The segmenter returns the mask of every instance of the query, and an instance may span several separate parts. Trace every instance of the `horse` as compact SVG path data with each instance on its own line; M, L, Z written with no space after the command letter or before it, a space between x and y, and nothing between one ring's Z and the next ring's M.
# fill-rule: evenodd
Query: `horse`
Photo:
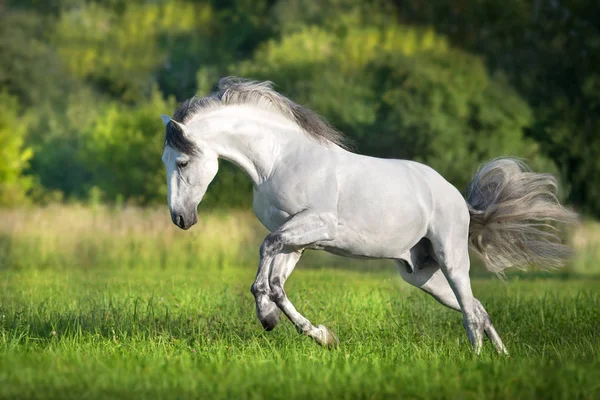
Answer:
M433 296L439 303L462 313L463 324L473 349L479 355L485 333L499 353L509 354L483 305L473 296L469 274L470 266L469 249L481 257L487 270L500 273L509 267L538 266L549 269L563 265L569 255L570 248L562 243L558 228L575 220L576 214L561 205L557 198L557 181L552 175L532 172L522 161L512 158L495 159L480 167L469 185L466 198L451 184L432 168L414 161L368 157L350 151L343 135L310 109L300 105L274 90L272 83L229 77L220 80L215 92L205 97L194 97L183 102L175 111L173 117L161 115L166 130L162 160L166 169L169 207L173 223L185 231L198 222L197 208L218 170L218 159L229 161L244 171L253 184L253 209L258 219L269 231L260 248L260 259L255 280L251 287L258 318L267 332L276 327L282 311L301 333L328 347L338 345L338 338L324 325L314 325L295 308L283 287L305 249L314 249L348 257L394 260L403 279Z

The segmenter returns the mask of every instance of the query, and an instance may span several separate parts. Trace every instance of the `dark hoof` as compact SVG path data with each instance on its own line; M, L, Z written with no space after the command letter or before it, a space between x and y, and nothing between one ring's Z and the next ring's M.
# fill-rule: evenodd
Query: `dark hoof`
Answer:
M274 329L278 323L280 318L280 309L276 308L268 314L260 318L261 323L263 327L266 331L270 331Z

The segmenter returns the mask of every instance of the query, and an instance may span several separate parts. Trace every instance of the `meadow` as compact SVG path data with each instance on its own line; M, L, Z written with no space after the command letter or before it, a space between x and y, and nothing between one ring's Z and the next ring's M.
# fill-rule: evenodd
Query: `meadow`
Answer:
M401 281L392 262L350 260L314 252L306 255L286 285L291 301L315 324L324 323L340 337L340 346L330 351L299 335L285 318L273 332L264 332L255 316L253 298L249 290L258 263L258 245L266 233L248 212L201 212L199 225L184 233L171 224L166 207L154 209L69 206L0 210L0 398L39 399L149 398L234 399L458 398L463 399L600 398L600 229L596 223L586 223L573 232L571 240L578 253L566 269L554 272L510 273L502 280L485 272L475 263L472 273L474 292L490 313L511 357L497 356L487 339L480 357L471 353L459 314L444 308L429 296Z

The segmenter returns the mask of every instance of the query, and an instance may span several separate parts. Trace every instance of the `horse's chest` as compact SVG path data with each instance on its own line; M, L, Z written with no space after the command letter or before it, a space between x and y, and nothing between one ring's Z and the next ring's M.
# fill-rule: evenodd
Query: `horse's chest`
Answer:
M288 220L291 214L281 209L281 207L276 202L271 199L269 195L260 190L254 189L253 207L255 214L259 220L269 231L273 231L277 229Z

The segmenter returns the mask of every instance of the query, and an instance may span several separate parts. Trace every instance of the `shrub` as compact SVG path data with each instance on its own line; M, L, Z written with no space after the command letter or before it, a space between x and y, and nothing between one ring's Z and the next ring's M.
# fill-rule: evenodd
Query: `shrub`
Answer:
M26 201L26 193L32 186L33 181L32 177L22 174L28 165L28 161L32 155L32 151L24 146L24 141L26 132L27 120L18 114L18 101L4 92L0 92L0 161L0 205L18 205Z

